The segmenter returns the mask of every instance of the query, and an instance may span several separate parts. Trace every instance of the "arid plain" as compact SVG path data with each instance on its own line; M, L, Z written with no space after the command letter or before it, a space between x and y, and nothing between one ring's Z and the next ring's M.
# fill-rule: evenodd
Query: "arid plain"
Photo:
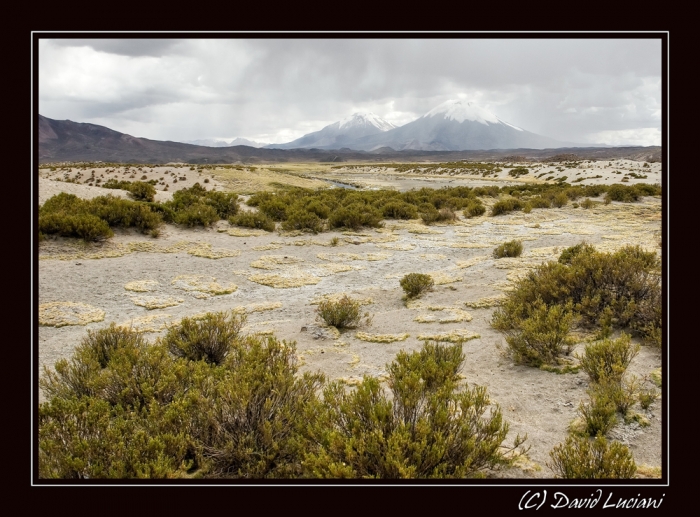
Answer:
M461 341L467 359L462 373L467 383L486 386L492 402L500 406L510 427L509 442L517 434L527 434L530 452L517 466L498 475L509 477L553 477L547 465L550 450L566 439L568 426L576 416L579 403L587 399L588 376L583 372L559 374L514 363L505 353L505 338L488 324L494 309L518 279L544 262L557 259L562 249L586 241L602 251L612 251L631 244L661 253L662 198L644 196L637 203L602 203L602 195L590 210L573 205L493 216L466 218L459 212L456 223L425 225L419 220L386 220L383 228L313 234L270 232L235 227L222 220L211 227L195 229L166 225L157 239L132 231L115 231L115 236L101 244L85 244L74 239L50 238L39 244L39 364L50 368L58 359L68 358L87 332L115 323L140 329L153 341L164 334L167 327L182 318L211 311L234 310L247 313L247 333L273 333L282 340L295 341L302 371L318 371L353 386L365 375L385 376L385 367L401 349L418 350L424 340ZM200 183L209 189L230 190L241 194L241 210L256 210L243 203L249 194L283 185L317 188L409 189L553 182L564 176L571 185L609 184L661 183L661 164L615 160L581 163L574 169L555 164L512 163L488 178L420 164L404 172L386 164L292 164L231 168L196 168L189 165L110 167L48 167L40 169L39 203L62 191L86 198L110 194L126 197L126 192L98 187L107 179L158 180L156 202L169 199L173 191ZM618 424L608 436L629 446L642 475L659 476L662 456L661 397L643 414L650 425L642 426L637 422ZM345 294L361 300L373 323L341 332L323 325L316 317L316 306L322 298ZM430 273L436 284L433 291L405 305L399 279L409 272ZM630 367L628 374L650 379L661 371L661 352L644 345ZM496 259L491 254L496 245L516 238L524 242L521 257ZM531 172L514 180L507 171L518 166L531 167ZM582 334L573 354L582 352L587 336ZM497 200L484 197L487 208Z

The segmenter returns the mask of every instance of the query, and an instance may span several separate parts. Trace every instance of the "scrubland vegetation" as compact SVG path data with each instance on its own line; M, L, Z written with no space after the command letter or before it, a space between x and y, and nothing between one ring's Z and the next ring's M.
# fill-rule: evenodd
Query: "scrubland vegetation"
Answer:
M498 407L492 408L485 388L462 386L458 374L465 358L460 345L446 346L426 342L420 352L401 352L387 368L389 393L375 377L367 377L351 392L339 383L327 383L322 374L298 374L295 343L256 335L241 334L241 315L217 313L183 320L179 326L171 328L164 339L149 344L138 332L113 326L88 334L70 360L57 361L54 372L45 371L40 383L50 399L39 408L39 472L41 477L72 479L119 478L378 478L483 477L488 470L511 465L525 440L519 437L508 447L504 442L509 429Z

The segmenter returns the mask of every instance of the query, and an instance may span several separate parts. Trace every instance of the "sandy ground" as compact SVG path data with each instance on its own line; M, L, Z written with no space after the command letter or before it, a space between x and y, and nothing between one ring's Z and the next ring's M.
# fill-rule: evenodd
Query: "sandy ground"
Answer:
M648 197L635 204L599 204L590 210L568 207L457 221L456 225L427 227L416 221L387 221L385 229L313 235L284 235L231 228L225 221L209 229L185 229L168 225L157 240L131 231L117 231L110 242L87 246L68 239L48 240L40 245L39 278L39 302L44 308L41 316L52 324L71 323L64 326L39 326L39 363L50 368L59 358L68 358L88 330L103 328L113 322L143 329L150 340L162 336L167 325L197 313L234 309L248 312L247 332L271 333L296 343L303 371L321 371L331 379L342 379L351 386L367 374L381 376L399 350L419 350L423 337L446 338L451 334L471 337L462 345L467 357L463 373L468 383L486 386L493 403L500 405L510 426L509 442L517 434L528 434L529 459L502 475L509 477L552 477L546 465L551 448L565 440L569 423L575 418L579 402L588 400L586 373L561 375L515 364L503 354L504 338L488 325L495 304L518 277L544 261L556 259L562 249L585 240L603 250L614 250L626 244L638 244L660 253L661 199ZM638 465L661 466L661 402L659 398L645 414L651 426L618 424L610 436L630 446ZM321 297L344 293L364 300L366 310L374 316L372 325L338 333L322 326L315 316L316 304ZM435 290L406 307L398 279L410 272L430 273L436 280ZM112 192L93 186L45 180L38 184L42 201L59 189L87 197ZM661 367L660 352L644 346L630 367L630 374L644 376ZM491 255L494 246L514 238L522 238L525 251L519 259L495 259ZM202 179L192 173L193 178L177 183L178 188ZM329 246L333 236L341 237L339 246ZM394 180L393 186L400 189L402 180Z

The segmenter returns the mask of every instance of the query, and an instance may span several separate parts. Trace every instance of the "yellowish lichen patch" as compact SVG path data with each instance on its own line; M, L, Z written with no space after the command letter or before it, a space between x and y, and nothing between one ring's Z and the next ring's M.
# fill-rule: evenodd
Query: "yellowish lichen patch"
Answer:
M442 254L422 254L419 256L425 260L430 261L445 260L446 256Z
M160 297L145 296L141 297L132 297L131 300L135 305L144 307L149 310L164 308L178 305L184 302L184 299L171 297Z
M357 268L346 264L333 263L329 264L324 264L319 267L326 271L330 274L333 274L350 271L357 269Z
M461 281L463 280L463 277L459 275L452 275L447 272L441 271L436 271L434 272L430 272L428 273L433 279L435 285L443 285Z
M153 280L141 280L139 281L135 281L129 282L123 287L127 290L137 292L149 292L155 290L158 286L160 282Z
M416 226L408 229L408 232L414 234L444 234L445 232L443 231L430 228L423 226Z
M314 297L309 303L312 305L317 305L323 301L329 301L336 302L346 296L352 297L353 301L357 302L361 305L368 305L373 303L373 299L371 297L363 298L359 298L351 296L346 293L335 293L331 294L326 294Z
M213 259L217 259L231 257L236 257L240 255L242 251L236 250L228 250L224 249L218 250L213 250L211 245L207 243L202 243L187 250L187 253L194 256Z
M265 256L261 256L250 264L250 267L261 269L270 270L283 269L287 266L303 262L303 259L294 256L272 255Z
M490 257L481 255L481 256L474 257L470 259L462 261L457 261L455 265L459 268L462 269L470 267L483 261L488 259Z
M251 237L260 236L268 234L268 232L258 229L231 228L232 229L225 230L227 234L234 237Z
M258 251L264 251L278 249L279 249L285 246L282 244L268 244L266 245L256 246L252 248L253 250Z
M282 302L261 302L259 303L255 303L242 306L238 306L233 309L233 312L241 314L242 313L251 313L267 311L273 310L282 307Z
M290 288L301 287L305 285L313 285L320 282L321 278L315 276L302 273L292 275L266 274L253 275L247 278L253 282L275 288Z
M446 314L441 317L430 314L417 315L413 320L419 323L442 323L467 322L472 320L472 315L462 309L454 308L448 308L436 307L432 312L440 312Z
M371 334L363 332L357 332L355 335L356 338L363 341L381 343L389 343L399 341L403 341L409 337L409 333L393 334Z
M463 303L470 308L478 309L483 308L487 308L499 306L508 298L504 295L495 295L497 296L483 297L476 301L469 301Z
M50 302L39 305L39 325L46 326L60 327L72 325L84 325L95 322L103 321L105 317L105 311L96 307L84 303L66 302Z
M447 342L458 343L480 338L481 336L466 329L456 329L448 332L435 334L422 334L418 336L418 339L423 341L426 340L442 342Z
M394 250L399 251L409 251L415 249L416 245L409 243L381 243L377 245L382 248Z
M455 248L476 249L483 248L487 248L491 245L483 243L467 242L458 242L456 243L450 243L448 247Z
M176 288L188 291L193 292L195 297L200 298L207 298L212 295L220 295L232 293L237 290L237 285L230 283L223 286L217 283L215 277L203 275L179 275L170 283Z

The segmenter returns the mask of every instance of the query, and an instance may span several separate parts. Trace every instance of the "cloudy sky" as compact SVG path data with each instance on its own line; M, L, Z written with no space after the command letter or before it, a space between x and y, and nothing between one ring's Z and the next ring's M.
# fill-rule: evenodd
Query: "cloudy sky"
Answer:
M661 145L661 41L638 39L257 39L41 39L39 45L39 113L49 118L93 123L136 136L159 140L233 139L240 136L261 142L284 143L359 111L370 111L397 125L408 123L448 99L473 100L503 120L527 130L563 141L617 145Z

